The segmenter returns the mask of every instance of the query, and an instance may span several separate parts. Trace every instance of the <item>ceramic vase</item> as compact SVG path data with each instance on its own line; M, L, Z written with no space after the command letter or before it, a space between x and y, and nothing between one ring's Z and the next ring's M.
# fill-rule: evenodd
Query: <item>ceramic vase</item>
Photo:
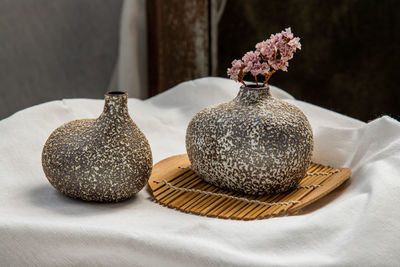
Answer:
M127 101L128 97L126 93L117 91L106 93L103 113L96 119L85 119L72 121L61 126L52 133L45 144L42 153L42 164L45 175L51 184L59 191L67 196L88 201L111 202L121 201L130 198L144 187L150 175L152 168L152 156L149 144L145 136L131 118L128 112Z
M293 105L272 97L268 86L258 88L254 86L242 87L237 96L229 102L206 108L197 113L188 125L186 136L186 148L193 170L206 181L216 186L243 193L255 195L272 194L289 190L295 187L304 176L310 163L313 149L313 135L311 127L306 117L300 109Z

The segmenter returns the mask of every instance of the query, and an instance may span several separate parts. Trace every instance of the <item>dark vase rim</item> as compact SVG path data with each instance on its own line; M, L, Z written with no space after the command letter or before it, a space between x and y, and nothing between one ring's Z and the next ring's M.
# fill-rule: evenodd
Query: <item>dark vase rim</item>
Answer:
M257 83L248 83L247 86L242 85L240 88L243 89L258 90L262 90L269 89L269 85L267 84L263 86L260 87L255 84Z
M127 95L127 92L121 91L110 91L105 94L108 96L120 96Z

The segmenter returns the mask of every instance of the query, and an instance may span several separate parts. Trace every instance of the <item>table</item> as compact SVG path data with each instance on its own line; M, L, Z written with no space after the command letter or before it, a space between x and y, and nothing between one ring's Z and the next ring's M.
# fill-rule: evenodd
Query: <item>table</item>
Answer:
M314 161L336 167L350 167L353 172L352 180L330 195L296 215L255 221L236 221L196 216L169 209L152 202L148 190L144 189L132 199L121 203L107 204L89 203L64 197L47 182L41 167L41 150L49 134L57 127L70 120L96 117L102 112L103 100L81 99L71 99L49 102L23 110L0 122L0 265L75 266L303 266L321 266L325 265L344 266L395 266L400 260L400 230L400 123L387 116L365 123L292 98L289 94L272 86L272 94L298 106L308 117L313 128L315 139ZM204 78L183 83L168 91L147 100L128 99L130 114L149 139L155 163L172 155L185 153L185 129L192 116L203 107L229 100L236 95L239 85L230 80L219 78Z

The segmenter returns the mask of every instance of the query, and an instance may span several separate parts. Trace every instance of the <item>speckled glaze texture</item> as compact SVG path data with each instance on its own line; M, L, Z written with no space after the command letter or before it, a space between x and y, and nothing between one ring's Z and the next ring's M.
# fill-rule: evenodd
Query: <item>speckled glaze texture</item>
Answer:
M188 126L186 136L186 149L193 168L204 180L216 186L243 193L255 195L270 194L286 191L295 187L304 176L310 163L313 149L313 136L311 127L305 115L296 107L286 102L274 98L270 95L269 87L257 88L246 87L242 86L236 98L229 102L206 108L196 114Z
M56 189L65 195L74 198L79 198L86 201L115 202L130 198L144 187L150 175L152 167L152 155L148 141L129 115L127 105L127 94L122 92L111 92L105 95L105 103L103 112L98 119L87 119L71 121L56 129L49 137L42 151L42 166L48 180Z

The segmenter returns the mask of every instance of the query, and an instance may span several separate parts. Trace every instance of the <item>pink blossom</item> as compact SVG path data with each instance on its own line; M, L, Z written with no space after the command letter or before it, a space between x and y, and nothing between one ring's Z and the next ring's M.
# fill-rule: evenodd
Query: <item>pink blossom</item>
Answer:
M273 69L286 71L289 64L288 61L293 58L294 52L295 54L296 49L301 49L301 45L298 37L294 38L290 28L288 28L280 33L274 34L271 35L269 40L263 42L265 45L260 45L260 52L264 58ZM272 55L272 48L274 52ZM268 44L268 49L266 48ZM265 52L268 51L268 53Z
M275 47L271 40L267 40L256 44L256 51L259 51L261 55L265 58L272 58L275 52Z
M235 68L241 68L243 64L242 60L233 60L232 63L232 67Z
M253 65L260 62L260 53L257 51L248 51L242 58L243 62L245 66L244 69L245 72L248 72L252 69Z
M239 80L243 78L244 77L240 77L241 72L243 68L244 63L240 60L233 60L232 63L232 68L228 68L227 73L227 74L231 79L237 81L241 81Z
M276 49L283 46L284 44L285 46L285 39L283 37L282 33L277 33L274 35L273 33L270 37L271 41L275 48Z
M287 71L289 64L289 60L293 58L293 56L297 49L301 50L300 38L294 37L290 27L281 32L270 35L270 38L255 45L256 50L247 52L243 57L242 60L234 60L232 63L232 68L228 68L228 74L232 79L244 83L242 79L247 72L256 77L259 75L265 76L265 80L263 84L266 84L273 73L278 70Z
M284 37L288 39L292 39L293 37L293 33L291 32L291 28L289 27L287 28L283 31L281 32L283 36Z
M251 69L250 71L253 76L262 75L266 76L269 72L270 68L270 66L265 62L261 63L255 63Z
M296 49L302 50L301 49L301 47L300 38L296 37L294 38L288 42L288 45L293 48Z
M269 60L268 62L271 67L276 70L288 71L287 70L288 65L288 60L282 59L277 59L273 60Z

